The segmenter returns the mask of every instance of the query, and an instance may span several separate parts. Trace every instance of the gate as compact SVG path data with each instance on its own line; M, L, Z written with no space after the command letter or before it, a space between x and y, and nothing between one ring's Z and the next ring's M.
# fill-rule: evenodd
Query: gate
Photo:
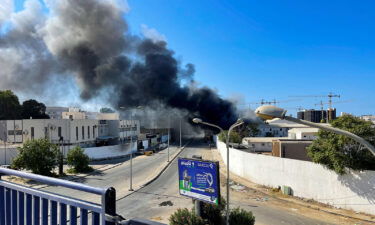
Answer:
M73 182L14 170L0 167L0 225L67 225L69 221L70 225L89 225L89 221L91 225L115 225L114 218L116 218L116 192L114 188L99 188ZM94 194L101 196L101 204L99 204L70 197L47 192L6 181L1 180L1 175L10 175L28 179L45 184L68 188Z

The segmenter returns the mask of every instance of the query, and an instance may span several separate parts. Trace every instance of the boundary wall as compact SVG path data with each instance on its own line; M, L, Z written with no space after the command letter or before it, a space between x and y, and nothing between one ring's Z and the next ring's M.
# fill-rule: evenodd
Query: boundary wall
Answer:
M251 153L236 149L230 148L230 171L235 174L255 183L272 187L290 186L294 196L310 199L337 207L375 215L375 171L351 171L345 175L339 175L319 164L311 162ZM225 164L226 162L226 147L224 143L217 140L217 148Z

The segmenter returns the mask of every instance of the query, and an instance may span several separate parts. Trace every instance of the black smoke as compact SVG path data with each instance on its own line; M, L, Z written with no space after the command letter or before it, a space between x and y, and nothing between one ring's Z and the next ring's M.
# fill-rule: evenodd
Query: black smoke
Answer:
M193 64L182 65L180 61L176 59L174 52L168 48L165 41L140 37L130 34L124 16L126 9L114 0L57 0L47 4L51 13L42 20L38 18L28 21L25 26L16 26L8 32L0 37L0 65L7 68L0 72L0 76L8 86L12 86L20 91L34 91L36 86L39 92L41 87L48 88L55 76L68 77L72 76L77 82L81 91L80 97L84 100L90 100L105 92L109 96L108 100L115 108L124 107L129 108L141 105L156 109L161 106L180 110L186 113L189 120L195 117L199 117L208 122L227 128L236 121L236 110L232 103L219 97L217 93L208 87L195 87L193 76L196 70ZM10 49L11 53L20 58L24 57L37 56L33 61L29 62L36 69L27 74L28 60L7 64L5 53ZM25 9L24 15L31 15L26 10L34 12L41 9L37 0L28 0L29 7ZM24 81L32 84L17 86L16 80L24 76ZM39 81L38 85L32 85L34 80Z

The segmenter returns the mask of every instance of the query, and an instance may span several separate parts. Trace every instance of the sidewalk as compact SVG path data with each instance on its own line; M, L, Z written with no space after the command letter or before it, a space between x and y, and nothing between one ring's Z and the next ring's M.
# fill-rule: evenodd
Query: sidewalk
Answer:
M289 211L314 219L318 219L328 223L339 224L375 224L375 215L369 215L348 210L341 209L337 209L325 204L319 203L310 199L304 199L286 195L284 195L279 191L271 188L256 184L230 172L231 198L235 200L244 201L243 193L247 193L250 197L250 199L272 205L274 207L282 208ZM207 156L207 159L215 160L220 162L221 183L223 192L222 195L225 195L226 185L226 173L227 175L226 165L223 161L217 149L213 147L211 157Z
M64 165L64 171L67 175L58 179L80 182L84 178L105 172L105 171L113 169L120 166L126 166L129 162L129 158L127 155L126 157L100 161L95 161L90 163L90 165L95 171L88 173L69 174L66 172L69 167L70 166ZM184 148L183 146L181 149L175 146L171 146L170 153L170 162L162 161L158 167L153 170L153 172L148 174L144 180L145 181L134 183L133 185L134 191L142 187L157 177L172 161ZM10 176L5 176L1 179L20 184L37 189L43 189L49 187L49 185L41 184L37 182L30 181L26 179ZM133 165L139 162L147 160L152 160L154 156L139 155L133 157ZM118 190L118 198L122 198L132 193L131 191L126 190ZM155 154L161 153L163 154L167 152L167 149L164 149ZM57 174L57 167L55 171ZM113 163L117 160L118 162ZM102 164L99 162L103 162Z

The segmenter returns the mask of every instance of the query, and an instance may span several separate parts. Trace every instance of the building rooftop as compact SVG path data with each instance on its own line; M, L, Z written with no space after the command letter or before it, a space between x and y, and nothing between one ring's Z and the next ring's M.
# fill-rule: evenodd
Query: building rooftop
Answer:
M242 141L253 142L272 142L273 140L284 139L290 139L287 137L246 137L242 139L244 140Z
M289 132L294 132L292 133L300 132L313 133L317 133L319 130L319 128L303 127L301 128L293 128L288 131Z

